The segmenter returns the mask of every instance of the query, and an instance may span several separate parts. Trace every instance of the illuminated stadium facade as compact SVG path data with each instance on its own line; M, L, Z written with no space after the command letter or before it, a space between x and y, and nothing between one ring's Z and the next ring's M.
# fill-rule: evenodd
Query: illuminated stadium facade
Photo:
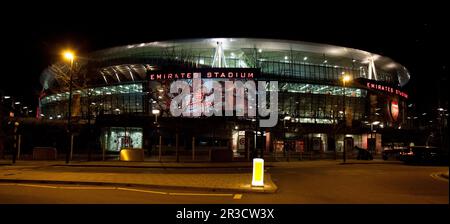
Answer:
M146 43L117 47L94 52L76 59L71 70L67 62L55 63L43 72L41 79L44 89L40 98L39 117L44 120L64 121L68 118L69 74L73 74L72 116L78 127L91 122L98 131L95 138L99 143L99 150L114 153L123 148L145 148L152 155L156 155L160 144L163 155L172 155L177 146L180 152L191 152L193 147L200 152L204 150L229 151L234 157L249 158L263 152L271 155L275 152L305 153L325 155L334 155L354 145L381 153L384 130L400 130L406 121L406 103L408 96L401 88L409 81L409 74L406 68L387 57L360 50L323 44L281 40L234 38L216 38L167 41ZM258 127L258 117L173 117L169 110L171 95L169 89L172 81L191 79L187 74L199 69L237 72L233 77L219 77L220 73L205 78L218 79L223 78L237 80L278 81L278 90L267 87L267 91L278 91L278 124L274 127ZM257 72L250 77L244 73L253 68ZM350 80L344 84L342 76L351 76Z

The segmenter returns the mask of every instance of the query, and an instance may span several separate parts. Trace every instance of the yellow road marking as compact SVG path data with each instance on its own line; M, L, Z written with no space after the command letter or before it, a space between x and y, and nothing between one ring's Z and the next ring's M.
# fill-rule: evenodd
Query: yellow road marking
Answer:
M142 190L138 189L126 188L122 188L120 187L115 189L120 190L130 191L139 192L148 193L157 194L169 194L166 192L154 191Z
M84 190L114 190L118 188L114 187L85 187L79 186L71 187L67 186L69 187L59 187L59 188L63 189L67 189Z
M430 176L435 179L437 180L444 181L448 182L448 179L445 178L440 176L440 173L431 173Z
M27 184L17 184L17 186L22 186L33 187L44 188L48 188L55 189L59 187L54 186L43 185Z
M187 196L233 196L233 194L215 194L199 193L169 193L169 195Z
M155 194L169 195L180 196L210 196L229 197L233 197L233 199L238 200L242 198L242 194L229 194L207 193L185 193L169 192L155 191L136 189L131 188L115 187L98 187L70 186L55 186L43 185L31 184L9 183L0 183L0 186L20 186L31 187L44 188L57 189L80 190L120 190L137 192Z
M81 187L75 186L77 187L63 186L53 186L47 185L29 184L22 184L18 183L16 184L12 184L6 183L8 184L0 184L0 186L17 186L34 187L41 188L60 189L84 189L89 190L87 189L98 190L112 190L117 189L114 187L87 187L79 186Z

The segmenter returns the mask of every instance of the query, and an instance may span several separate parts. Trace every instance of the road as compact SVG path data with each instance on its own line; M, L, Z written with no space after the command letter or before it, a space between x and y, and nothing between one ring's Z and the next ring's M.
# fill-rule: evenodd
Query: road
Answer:
M448 180L435 177L434 173L448 171L448 167L426 166L413 166L400 163L378 164L350 164L342 165L338 163L331 165L325 165L313 162L306 162L300 166L286 167L274 167L267 169L280 190L273 194L244 193L232 192L184 191L177 190L138 188L132 187L120 188L114 187L35 184L20 184L0 183L0 203L69 203L144 204L149 203L166 204L178 203L189 204L201 203L210 204L218 203L233 204L289 203L298 204L339 204L343 203L384 204L402 203L425 204L449 204L449 189ZM194 173L213 172L251 172L246 169L218 169L214 170L194 169L183 169L182 172ZM136 169L116 168L115 172L181 172L176 170L166 169ZM92 169L98 172L102 170L97 168L66 168L72 171L78 169L86 170ZM103 173L111 172L111 169L104 169Z

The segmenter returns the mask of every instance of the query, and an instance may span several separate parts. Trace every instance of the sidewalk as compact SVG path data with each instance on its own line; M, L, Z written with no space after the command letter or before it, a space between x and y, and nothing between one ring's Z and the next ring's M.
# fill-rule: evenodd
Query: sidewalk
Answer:
M150 168L155 167L166 168L169 164L159 163L155 164L127 162L72 162L66 166L65 161L17 161L16 165L8 165L0 166L0 182L51 184L71 184L94 185L129 186L153 188L192 190L221 191L244 192L269 193L273 193L277 191L277 187L271 179L270 174L266 173L264 177L265 183L264 187L251 187L252 171L241 173L168 173L118 172L112 169L107 172L96 169L88 171L78 170L75 171L60 169L66 167L106 167L110 168L119 167L123 167ZM205 168L205 165L210 166L213 164L205 164L200 163L190 167L197 168ZM244 164L236 164L235 167L251 167L250 163ZM225 167L224 164L214 164L217 167ZM176 164L180 168L187 168L180 164ZM174 163L168 167L175 167ZM227 168L233 167L228 164ZM5 164L3 160L0 164Z

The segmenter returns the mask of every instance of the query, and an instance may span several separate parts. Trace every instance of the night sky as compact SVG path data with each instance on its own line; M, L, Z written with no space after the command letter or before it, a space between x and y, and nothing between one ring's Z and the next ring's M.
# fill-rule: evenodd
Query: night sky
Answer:
M1 15L2 35L2 78L0 84L0 91L4 91L6 95L17 96L28 105L36 105L39 92L42 88L39 81L40 72L57 59L64 48L74 48L79 54L114 46L179 38L228 37L246 37L288 39L324 43L360 49L387 56L407 67L411 74L411 79L406 88L411 100L417 103L418 110L425 111L437 107L439 102L445 107L448 102L447 90L449 67L448 53L450 39L448 33L449 24L442 7L418 7L413 10L396 8L370 11L370 16L361 13L364 8L351 10L347 13L323 11L315 12L304 8L299 11L283 6L279 6L267 9L252 9L247 6L241 10L227 8L219 10L216 15L210 10L192 10L184 11L183 7L171 9L171 13L165 13L161 10L140 11L138 6L134 6L132 11L123 10L115 12L108 9L82 10L78 8L69 12L53 13L57 10L40 11L30 14L26 12L10 15Z

